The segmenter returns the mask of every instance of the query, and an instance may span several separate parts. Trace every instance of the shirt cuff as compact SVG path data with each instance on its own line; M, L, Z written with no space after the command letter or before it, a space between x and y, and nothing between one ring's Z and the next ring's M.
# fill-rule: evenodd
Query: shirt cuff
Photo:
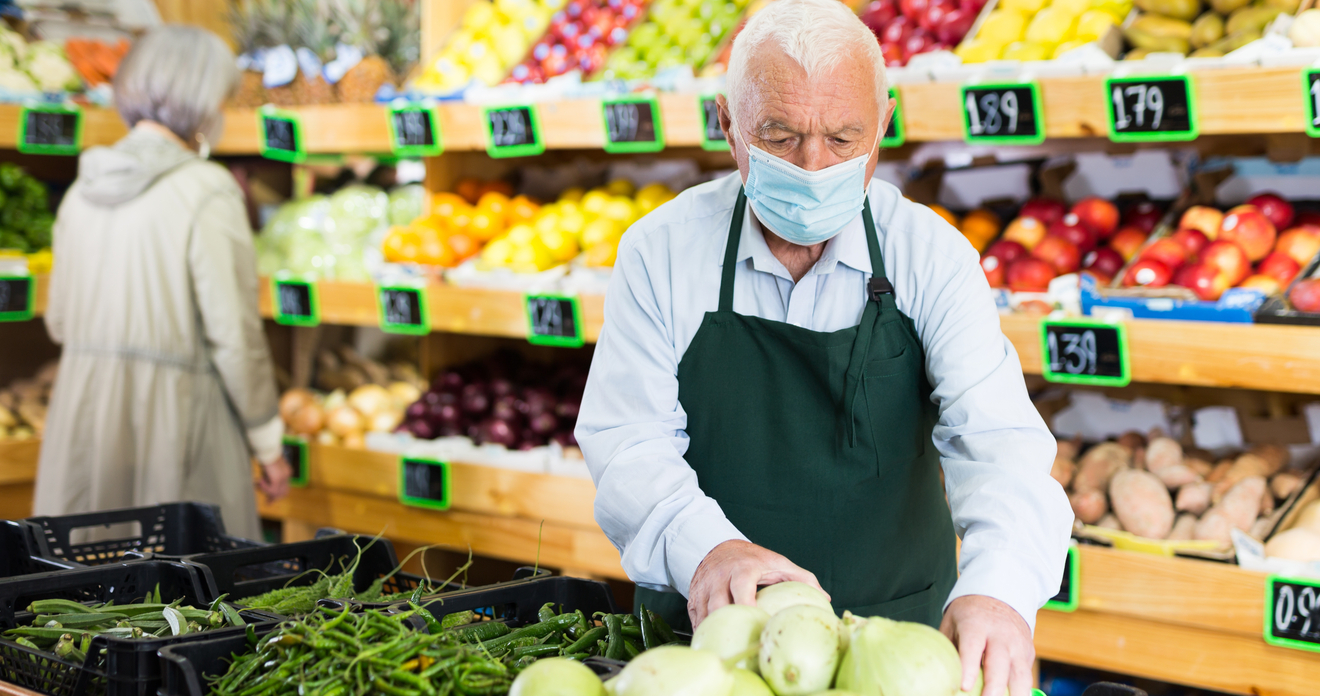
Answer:
M246 434L248 444L255 458L264 466L275 462L282 454L282 443L284 432L284 424L278 413L274 418L261 425L247 429Z
M1043 596L1041 589L1026 576L1031 565L1010 552L999 550L987 550L979 553L967 562L944 605L945 610L954 599L969 595L983 595L1002 601L1021 615L1033 633L1036 621L1036 613L1048 599L1056 594L1062 581L1063 568L1059 567L1052 583L1053 590Z
M694 515L665 531L666 561L672 587L685 597L689 596L690 585L696 569L713 548L726 541L733 540L748 540L724 515Z

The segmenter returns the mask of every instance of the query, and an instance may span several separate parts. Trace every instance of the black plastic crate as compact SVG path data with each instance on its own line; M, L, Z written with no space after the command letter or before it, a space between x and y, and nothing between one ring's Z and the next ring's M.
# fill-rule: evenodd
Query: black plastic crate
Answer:
M61 659L50 653L24 647L6 639L0 639L0 679L52 696L152 696L160 683L160 662L156 652L164 646L229 634L243 635L242 628L227 628L187 635L145 639L94 638L86 659L81 663ZM189 563L147 560L132 563L116 564L33 575L0 581L0 630L31 624L33 616L26 608L32 600L57 598L99 603L113 600L118 604L136 603L159 587L162 598L172 601L177 599L196 607L206 607L202 569ZM248 621L269 621L271 617L247 611L244 615Z
M537 611L548 602L566 611L580 610L589 618L594 612L620 613L609 586L602 582L542 573L533 577L457 591L425 598L420 604L438 620L457 612L472 611L483 620L500 620L516 627L538 621Z
M122 562L127 552L137 556L170 557L163 560L174 560L193 554L262 546L259 542L226 535L219 507L190 501L149 506L71 515L29 518L25 521L36 526L37 553L48 560L90 566ZM71 540L76 530L101 528L135 523L137 530L120 538L86 543L75 543Z
M0 520L0 578L8 578L23 575L57 571L70 568L72 564L41 558L37 548L34 526L24 521Z
M235 655L247 652L250 648L246 634L235 633L224 636L216 636L208 639L168 646L159 650L162 672L158 696L204 696L210 693L210 686L206 678L224 674L227 670ZM268 624L255 627L256 636L260 638L270 633L278 624Z

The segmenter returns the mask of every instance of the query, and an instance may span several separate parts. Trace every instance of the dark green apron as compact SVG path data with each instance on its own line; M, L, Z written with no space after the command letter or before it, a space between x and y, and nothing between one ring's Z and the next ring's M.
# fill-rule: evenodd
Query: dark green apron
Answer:
M702 491L717 501L730 521L754 543L781 554L816 575L838 611L939 625L944 604L956 579L955 535L940 478L938 455L930 441L937 414L925 374L924 351L911 320L897 310L891 283L887 280L869 202L864 205L863 217L873 272L866 289L868 298L859 326L827 333L733 312L734 276L746 205L740 189L728 234L718 310L707 313L678 367L679 400L686 414L690 443L685 459L697 474ZM638 589L636 602L657 611L675 628L690 630L685 598L678 594Z

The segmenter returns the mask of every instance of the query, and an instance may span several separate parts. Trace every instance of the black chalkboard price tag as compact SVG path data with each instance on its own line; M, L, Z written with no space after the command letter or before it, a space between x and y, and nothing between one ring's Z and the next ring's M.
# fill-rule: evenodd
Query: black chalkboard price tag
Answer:
M391 285L378 288L378 302L380 313L380 327L384 332L412 335L424 335L430 332L430 322L426 289L419 285Z
M1199 136L1199 129L1194 82L1190 75L1173 76L1129 77L1110 77L1105 80L1109 137L1114 142L1155 142L1192 140Z
M15 321L26 321L33 318L36 289L33 277L29 275L0 275L0 322Z
M719 120L719 112L717 98L713 95L700 96L697 103L700 114L702 127L701 142L701 148L710 151L728 151L730 148Z
M82 112L79 108L50 105L24 107L20 112L17 148L20 152L30 154L61 155L75 155L80 152L82 143Z
M1264 624L1264 640L1271 645L1294 648L1320 653L1320 580L1270 576L1266 583L1266 598Z
M302 163L306 158L306 150L300 118L295 114L288 112L263 109L258 113L261 155L266 158L278 161L293 163Z
M1312 137L1320 137L1320 68L1310 68L1302 72L1302 79L1303 95L1306 106L1305 110L1306 118L1306 132Z
M282 443L282 454L292 470L290 485L298 487L306 487L309 477L308 444L302 437L284 436Z
M1038 85L1034 82L1018 83L980 84L962 85L961 92L965 140L970 143L1033 145L1042 143L1045 138L1045 127Z
M430 459L409 457L400 458L399 501L406 505L437 510L447 510L451 503L451 479L449 463Z
M881 142L881 146L887 148L894 148L903 145L905 141L905 129L903 121L903 113L901 97L896 89L890 88L889 97L895 100L895 108Z
M638 153L657 152L665 148L664 134L659 105L654 97L623 97L603 101L604 148L607 153Z
M1060 590L1056 595L1046 602L1045 608L1065 612L1073 612L1078 608L1080 596L1078 578L1079 556L1076 544L1069 547L1064 566Z
M1124 325L1082 320L1050 320L1041 323L1042 374L1046 380L1053 382L1115 387L1126 386L1131 380L1127 333Z
M534 344L563 347L581 347L584 343L581 321L580 305L576 297L553 295L527 295L525 302L529 324L528 341Z
M530 156L542 154L545 150L545 146L538 113L534 105L487 107L482 114L487 133L487 152L490 157L495 158Z
M428 157L441 155L443 151L440 124L437 110L431 107L415 104L392 106L389 111L389 122L391 133L391 141L394 154L401 157Z
M310 327L320 324L319 301L316 287L314 283L293 278L276 276L273 280L272 297L273 317L276 322L283 325Z

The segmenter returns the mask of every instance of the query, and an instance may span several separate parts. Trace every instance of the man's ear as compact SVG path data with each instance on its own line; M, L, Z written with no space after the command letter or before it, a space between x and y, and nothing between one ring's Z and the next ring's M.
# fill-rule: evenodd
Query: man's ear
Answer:
M716 95L716 101L718 109L718 119L723 132L732 152L734 147L734 139L732 133L732 119L729 111L727 99L723 94Z

